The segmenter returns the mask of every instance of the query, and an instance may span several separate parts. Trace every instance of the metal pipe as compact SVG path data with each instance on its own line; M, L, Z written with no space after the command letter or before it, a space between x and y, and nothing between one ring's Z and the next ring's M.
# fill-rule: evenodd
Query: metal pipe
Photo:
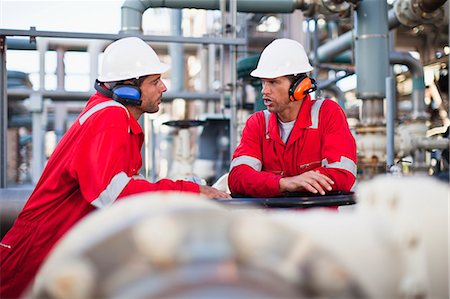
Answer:
M176 43L171 43L169 46L169 54L171 58L171 90L176 92L180 91L184 89L184 60L183 49L182 44ZM171 34L174 36L182 36L181 24L182 22L182 11L179 9L175 9L171 11Z
M6 59L7 49L6 39L4 36L0 36L0 142L0 188L6 188L7 178L7 135L8 113L7 83Z
M65 50L63 47L59 46L56 51L57 57L56 73L57 81L57 89L60 90L65 90L65 64L64 62ZM45 71L44 69L44 73L45 75Z
M366 0L359 3L356 13L355 61L357 80L356 96L362 100L375 98L384 99L386 90L385 79L388 74L389 59L388 46L387 6L386 1L372 0Z
M318 19L315 15L313 19L314 23L313 42L313 50L314 54L313 67L314 67L312 75L315 79L317 77L318 73L318 64L319 62L317 58L318 57L317 53L319 44L319 40L318 23Z
M238 138L237 133L238 128L237 113L237 83L236 85L237 77L237 45L233 46L230 46L230 63L231 85L230 113L230 161L237 146L237 142ZM230 1L230 9L232 32L232 39L237 37L236 27L237 29L237 6L236 1Z
M317 52L318 58L320 62L330 61L336 55L350 49L353 42L354 30L350 30L333 40L319 47ZM423 11L425 13L429 13L434 11L441 7L447 0L418 0L419 6ZM395 8L391 8L388 12L387 22L389 30L393 29L397 27L401 24ZM367 1L362 1L358 4L361 5ZM399 0L395 3L400 2ZM380 24L382 24L380 20Z
M401 64L406 65L409 69L412 75L413 85L412 97L413 107L413 115L413 119L426 117L425 109L424 96L425 87L424 78L424 73L423 66L420 61L414 58L410 53L404 52L391 52L389 55L389 59L391 64Z
M165 7L168 8L191 8L211 10L221 10L221 0L173 0L169 1L163 0L126 0L121 7L121 21L122 27L120 31L138 33L142 32L142 14L149 8ZM297 9L306 9L308 5L305 0L231 0L232 4L226 6L236 5L237 11L251 13L291 13Z
M85 101L93 94L90 92L74 92L51 90L45 90L41 92L43 97L52 99L54 101ZM163 94L163 101L169 101L173 100L177 98L182 98L186 100L211 100L218 101L220 98L220 94L216 93L210 93L188 92L167 92ZM35 92L33 90L20 88L20 89L10 88L7 93L8 98L19 99L24 99L28 97Z
M422 10L427 13L430 13L434 11L443 5L447 0L420 0L419 2L418 0L418 5L421 9Z
M39 37L64 38L87 39L114 40L130 36L137 36L146 41L159 42L166 43L171 42L189 44L204 44L245 45L247 40L243 38L237 38L233 40L229 38L211 37L180 37L172 36L150 35L146 35L131 33L109 34L88 33L74 32L64 32L27 30L5 29L0 29L0 36L14 36Z
M421 137L423 138L418 138L413 140L413 142L414 146L420 149L424 149L429 150L438 149L442 150L450 148L449 147L449 139L447 138L438 139L436 138L431 138Z
M396 91L394 78L390 76L386 78L386 169L390 169L390 167L394 165L395 149L395 142L394 138L395 134L395 114L396 100L395 95Z

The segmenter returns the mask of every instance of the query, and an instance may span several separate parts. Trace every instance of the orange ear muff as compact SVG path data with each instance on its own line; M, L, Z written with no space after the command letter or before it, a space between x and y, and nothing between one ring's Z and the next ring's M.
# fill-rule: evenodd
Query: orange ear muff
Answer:
M305 96L305 95L310 93L316 90L317 88L316 82L315 80L304 75L305 76L302 76L292 84L289 90L289 97L291 101L298 101L302 100Z

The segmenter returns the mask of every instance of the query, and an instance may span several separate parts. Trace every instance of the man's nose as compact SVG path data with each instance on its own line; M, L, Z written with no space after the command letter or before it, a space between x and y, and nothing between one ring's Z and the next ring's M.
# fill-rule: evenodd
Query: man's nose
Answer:
M161 81L162 84L161 89L162 87L162 92L166 92L167 90L167 88L165 84L163 84L165 83Z
M267 85L268 84L262 84L262 89L261 91L262 95L268 94L270 91L270 90Z

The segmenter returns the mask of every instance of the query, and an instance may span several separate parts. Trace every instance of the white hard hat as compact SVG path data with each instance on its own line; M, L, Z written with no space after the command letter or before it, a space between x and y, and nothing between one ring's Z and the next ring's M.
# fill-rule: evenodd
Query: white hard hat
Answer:
M294 40L282 38L284 39L277 39L270 43L262 52L256 69L250 73L251 76L261 78L276 78L281 76L297 74L309 72L313 69L309 62L308 57L302 45Z
M162 63L153 49L145 42L141 39L136 37L126 37L118 40L110 44L105 50L102 64L100 70L98 81L103 82L108 82L125 80L153 74L160 74L165 72L169 69L169 65Z

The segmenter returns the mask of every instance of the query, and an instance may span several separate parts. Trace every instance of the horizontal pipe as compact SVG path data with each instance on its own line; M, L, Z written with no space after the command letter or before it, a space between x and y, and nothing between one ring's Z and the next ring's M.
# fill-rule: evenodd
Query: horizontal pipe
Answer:
M237 38L205 37L194 37L172 36L148 35L133 33L106 34L92 33L70 32L48 31L39 31L34 29L30 30L4 29L0 29L0 36L14 36L37 37L65 38L88 39L114 40L135 35L145 41L160 42L169 43L167 42L194 44L210 44L239 45L246 45L246 38Z
M220 10L220 4L221 0L169 0L126 0L121 7L121 32L142 32L142 16L145 11L150 8L173 8L178 9L187 8L191 8L211 10ZM236 2L237 12L256 13L291 13L298 9L306 9L310 1L302 0L231 0ZM229 9L229 1L226 1L227 9Z
M37 92L33 90L23 89L18 89L14 88L7 91L8 99L24 99L29 97L33 94L38 93L42 94L43 98L49 98L55 101L86 101L92 94L92 92L77 92L61 91L53 90L41 91ZM220 94L216 93L183 92L167 92L163 94L163 100L169 101L180 98L187 100L220 100Z
M337 38L319 47L317 51L319 62L324 62L332 60L336 55L350 49L353 43L354 36L356 36L355 30L351 30L341 35ZM399 26L400 23L393 8L388 11L388 28L393 29ZM313 60L313 52L312 55L311 60Z
M430 13L434 11L443 5L447 0L419 0L417 4L421 9L422 10L427 13Z
M449 148L449 139L447 138L438 139L436 138L428 138L424 137L422 138L418 138L413 141L414 146L420 149L431 150L435 149L439 149L443 150Z

